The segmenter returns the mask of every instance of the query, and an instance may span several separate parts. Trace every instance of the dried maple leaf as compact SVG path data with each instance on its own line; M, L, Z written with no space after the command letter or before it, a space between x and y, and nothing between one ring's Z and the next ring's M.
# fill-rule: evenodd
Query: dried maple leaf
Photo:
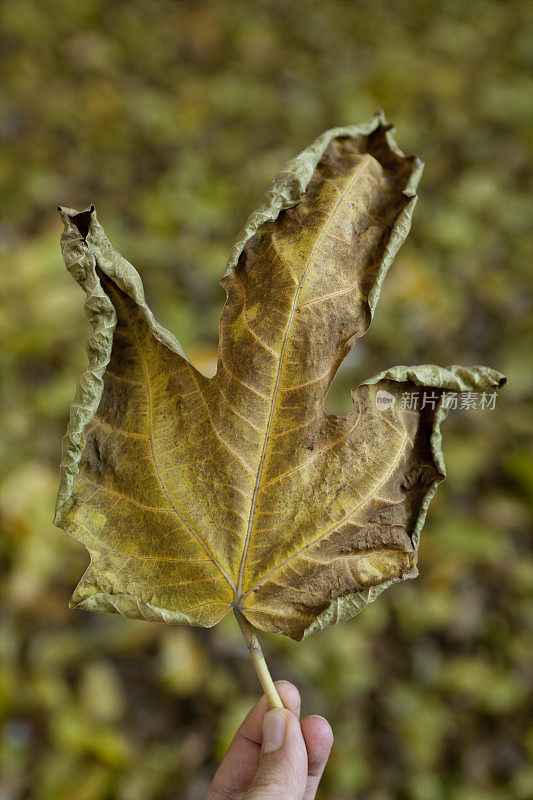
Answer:
M416 576L417 549L427 507L444 473L439 427L445 415L443 391L486 391L503 384L503 376L488 368L420 366L391 368L353 389L353 409L342 419L324 412L325 396L342 359L370 324L385 273L410 227L422 163L400 152L381 114L359 127L331 129L283 167L237 239L222 281L228 297L221 318L217 375L207 380L188 360L177 340L157 323L146 304L140 277L133 267L112 248L92 209L80 212L59 208L65 226L61 244L66 266L87 293L86 312L94 330L88 341L90 368L80 377L64 446L55 523L90 550L91 563L72 597L74 607L168 622L212 626L234 608L250 643L250 624L297 639L356 614L391 583ZM402 408L401 394L409 393L412 408ZM429 391L431 402L413 402Z

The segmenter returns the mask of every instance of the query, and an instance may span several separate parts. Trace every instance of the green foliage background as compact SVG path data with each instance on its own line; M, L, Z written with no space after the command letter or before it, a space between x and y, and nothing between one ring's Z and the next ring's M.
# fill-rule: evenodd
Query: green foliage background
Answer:
M432 505L422 543L420 579L393 587L357 619L297 644L265 636L273 676L293 680L301 687L305 711L330 718L337 738L320 797L331 800L526 800L533 796L533 738L526 727L533 680L531 655L533 566L528 528L533 483L530 406L533 370L528 351L531 263L527 180L532 156L531 3L521 2L430 0L283 2L129 0L4 0L3 203L3 489L4 616L0 702L3 719L3 800L200 800L238 722L257 696L258 687L234 620L212 630L174 628L67 610L70 593L87 562L86 552L51 526L62 436L77 376L85 369L87 332L79 288L65 272L59 249L58 203L81 208L93 201L114 245L139 268L158 320L174 331L201 369L213 368L223 291L217 286L232 239L281 163L331 125L361 122L380 104L396 125L401 148L420 154L427 165L411 236L390 272L373 327L341 368L329 405L338 412L348 409L348 387L390 365L400 363L485 363L510 376L494 411L453 413L444 432L449 478Z

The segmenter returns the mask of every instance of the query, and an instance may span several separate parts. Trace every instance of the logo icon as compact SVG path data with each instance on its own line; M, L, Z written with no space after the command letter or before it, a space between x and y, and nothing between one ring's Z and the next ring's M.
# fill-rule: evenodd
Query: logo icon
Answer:
M375 400L376 406L380 411L385 411L393 407L395 402L395 397L390 393L384 390L378 390L375 396Z

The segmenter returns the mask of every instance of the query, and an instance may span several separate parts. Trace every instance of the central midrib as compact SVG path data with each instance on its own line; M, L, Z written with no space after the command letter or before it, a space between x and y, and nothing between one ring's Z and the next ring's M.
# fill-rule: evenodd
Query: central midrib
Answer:
M304 272L300 280L293 302L281 349L274 389L272 395L269 416L265 432L265 436L252 499L248 521L247 530L235 593L235 603L240 603L242 595L244 570L246 563L253 525L257 500L269 439L269 435L276 405L277 396L282 373L284 356L301 291L319 247L335 215L351 188L363 165L364 159L350 180L346 188L337 201L330 215L326 221L316 244L311 253Z

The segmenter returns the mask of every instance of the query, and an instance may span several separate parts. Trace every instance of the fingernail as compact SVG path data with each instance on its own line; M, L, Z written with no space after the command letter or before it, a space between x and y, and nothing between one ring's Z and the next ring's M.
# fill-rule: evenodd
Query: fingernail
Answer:
M286 725L286 711L282 709L273 709L266 712L263 721L263 752L267 753L275 751L282 745L285 733Z

